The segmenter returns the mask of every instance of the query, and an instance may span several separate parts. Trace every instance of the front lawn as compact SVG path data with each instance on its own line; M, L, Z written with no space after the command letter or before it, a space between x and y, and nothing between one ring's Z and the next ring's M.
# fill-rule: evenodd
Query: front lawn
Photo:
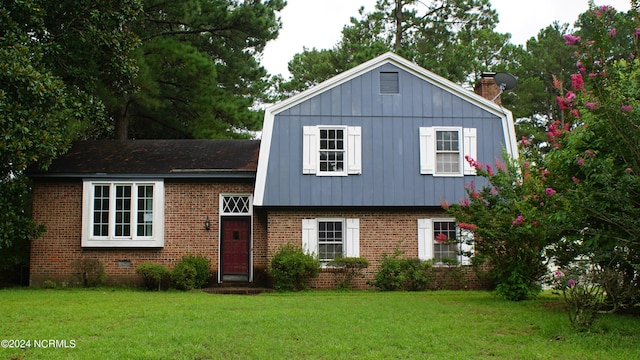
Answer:
M485 292L337 292L273 293L250 296L216 295L200 292L146 292L120 289L66 290L0 289L0 339L31 341L25 349L0 348L0 359L342 359L627 359L640 358L640 320L630 316L606 315L599 318L590 332L578 332L572 329L558 297L548 294L536 300L516 303L502 301Z

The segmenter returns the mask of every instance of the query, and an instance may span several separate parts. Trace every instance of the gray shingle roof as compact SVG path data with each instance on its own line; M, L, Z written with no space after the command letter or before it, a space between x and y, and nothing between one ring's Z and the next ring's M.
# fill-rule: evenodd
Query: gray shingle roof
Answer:
M29 167L26 172L29 177L80 177L131 176L192 178L215 177L255 177L260 143L260 140L127 140L123 141L109 140L75 142L67 153L54 160L46 172Z

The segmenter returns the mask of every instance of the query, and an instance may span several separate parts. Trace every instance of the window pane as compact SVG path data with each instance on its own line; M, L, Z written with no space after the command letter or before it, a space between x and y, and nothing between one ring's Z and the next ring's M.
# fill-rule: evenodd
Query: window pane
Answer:
M138 225L136 231L137 236L152 236L153 210L153 186L138 186L138 198L137 221Z
M318 228L319 258L323 261L329 261L334 259L343 255L343 225L342 221L318 221Z
M344 169L344 150L345 142L344 138L345 134L345 129L320 129L320 140L319 167L321 172L342 172Z
M436 239L434 246L434 257L437 262L442 262L443 259L458 259L458 248L456 226L455 222L440 222L434 221L434 239Z
M109 203L109 192L110 188L109 185L96 185L94 188L94 199L93 203L94 207L93 212L93 236L108 236L108 225Z
M440 173L456 173L460 172L460 158L458 154L443 153L436 155L436 171Z
M115 215L115 236L130 236L131 206L131 185L116 185L116 196L115 200L116 204Z
M459 136L458 131L436 131L436 141L437 151L459 151Z

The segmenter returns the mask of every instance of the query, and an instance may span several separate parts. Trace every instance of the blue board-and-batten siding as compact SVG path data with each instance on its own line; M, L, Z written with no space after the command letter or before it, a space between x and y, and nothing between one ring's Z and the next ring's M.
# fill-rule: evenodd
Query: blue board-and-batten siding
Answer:
M502 119L476 105L391 64L386 64L362 74L275 114L273 125L263 204L265 206L439 206L442 200L457 202L465 197L465 184L474 181L480 186L484 181L474 176L456 177L438 177L420 174L419 139L419 128L433 126L455 126L477 129L478 160L491 163L501 158L506 130L502 126ZM342 177L302 175L302 155L303 127L313 125L337 125L360 126L362 130L362 174ZM399 71L400 94L379 94L379 71Z

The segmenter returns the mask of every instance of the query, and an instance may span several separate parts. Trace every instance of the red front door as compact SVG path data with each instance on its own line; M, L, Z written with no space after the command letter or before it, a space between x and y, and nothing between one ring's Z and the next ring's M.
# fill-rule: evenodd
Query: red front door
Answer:
M221 250L222 280L248 281L249 277L250 237L251 221L251 217L223 217L221 230Z

